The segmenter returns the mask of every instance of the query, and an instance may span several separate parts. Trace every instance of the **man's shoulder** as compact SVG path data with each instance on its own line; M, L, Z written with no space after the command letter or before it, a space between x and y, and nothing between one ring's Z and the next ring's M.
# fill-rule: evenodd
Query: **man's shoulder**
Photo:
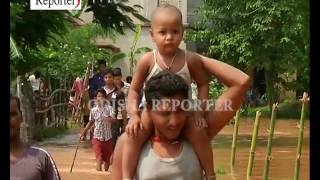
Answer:
M42 148L34 146L29 146L29 148L28 153L33 156L41 157L45 158L46 157L52 158L51 157L50 153L46 150Z

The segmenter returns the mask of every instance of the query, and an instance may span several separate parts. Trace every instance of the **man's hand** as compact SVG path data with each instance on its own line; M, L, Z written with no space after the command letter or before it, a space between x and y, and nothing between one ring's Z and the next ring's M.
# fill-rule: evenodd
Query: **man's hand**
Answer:
M138 136L138 131L140 130L138 129L143 130L143 128L140 117L138 116L140 115L132 115L134 116L130 116L130 120L128 121L128 125L126 127L126 133L130 136Z
M196 111L194 114L194 118L196 126L203 128L208 127L207 123L204 117L204 112L202 111Z

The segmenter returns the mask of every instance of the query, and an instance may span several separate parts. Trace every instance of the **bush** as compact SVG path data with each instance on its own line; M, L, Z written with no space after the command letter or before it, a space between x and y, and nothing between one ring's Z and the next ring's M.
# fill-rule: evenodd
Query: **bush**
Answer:
M220 165L218 165L215 170L216 174L221 175L225 175L226 174L226 170L225 170L224 166Z
M43 141L45 139L55 137L59 135L61 135L66 134L69 130L69 128L61 127L53 128L55 127L49 127L45 128L34 128L34 132L33 139L37 141Z
M215 100L223 93L224 87L217 79L214 78L210 80L209 85L209 97L214 99Z
M301 113L301 102L297 101L288 100L283 102L278 105L277 116L277 118L289 118L300 119ZM263 117L270 118L271 114L271 112L268 105L264 106L258 107L242 107L240 110L242 116L249 117L254 117L257 110L260 110L261 112L261 116ZM308 118L310 117L310 111L309 104L307 104L306 107L306 113L305 117Z
M286 101L280 104L279 105L278 110L277 117L282 118L295 118L299 119L301 115L301 104L303 103L296 101ZM308 118L310 117L310 112L309 103L307 103L306 106L306 112L305 117Z

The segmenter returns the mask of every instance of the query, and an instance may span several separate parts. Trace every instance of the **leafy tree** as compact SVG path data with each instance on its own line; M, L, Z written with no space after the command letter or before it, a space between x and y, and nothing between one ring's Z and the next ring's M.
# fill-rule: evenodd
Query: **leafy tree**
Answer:
M143 22L148 22L148 20L139 14L139 10L143 8L139 5L133 5L132 7L126 4L130 1L126 0L87 0L85 1L86 5L84 9L85 12L93 12L94 14L94 22L101 24L102 28L108 29L110 28L122 34L124 34L124 27L128 27L134 30L135 25L133 19L126 15L129 14L131 15L135 18Z
M191 28L187 30L187 41L198 42L200 45L198 50L207 55L224 61L238 67L243 70L253 67L265 70L267 97L270 104L278 99L280 86L287 89L308 88L306 81L309 78L307 74L308 70L309 32L309 5L307 1L289 0L278 1L262 0L235 1L215 0L204 0L202 4L196 12L198 17L196 22ZM304 77L296 82L288 82L287 77L297 72L299 77Z
M11 37L10 42L12 46L11 50L12 54L11 59L11 67L16 70L17 73L22 75L33 70L35 67L41 67L41 62L47 59L47 54L41 54L41 52L54 53L50 48L46 50L42 47L48 47L54 41L60 41L68 32L68 30L73 28L72 24L74 23L73 19L78 17L83 11L89 12L93 12L95 18L94 23L98 26L91 26L92 29L87 31L90 35L91 40L100 35L103 35L114 40L118 33L124 34L123 29L126 27L133 28L133 21L132 17L144 21L148 21L138 13L141 6L135 5L131 6L127 5L128 0L121 0L115 1L111 0L107 1L102 1L84 0L82 4L82 10L73 12L71 11L31 11L29 1L17 0L12 0L10 3L10 27ZM18 58L12 53L17 53L19 48L22 58ZM56 51L58 46L54 46ZM37 49L41 47L41 51Z
M49 75L59 78L62 76L74 76L72 75L81 76L84 74L85 68L87 63L90 62L94 64L97 59L106 59L110 67L116 62L124 58L125 54L120 52L119 53L115 53L110 50L106 49L98 48L95 44L95 37L94 33L101 30L100 25L94 24L88 24L75 29L70 30L65 36L61 37L57 37L58 41L59 42L53 41L50 42L50 46L42 46L38 48L40 50L37 59L41 64L45 64L44 68L48 70Z

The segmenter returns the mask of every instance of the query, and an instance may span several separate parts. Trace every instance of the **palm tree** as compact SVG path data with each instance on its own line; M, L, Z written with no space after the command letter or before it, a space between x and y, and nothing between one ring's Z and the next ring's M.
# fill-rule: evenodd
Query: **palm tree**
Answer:
M19 50L18 51L18 47L17 47L15 42L12 36L10 34L10 59L19 58L23 57L22 56Z
M130 73L131 77L133 75L133 71L136 65L137 61L137 60L136 56L144 52L152 51L151 50L151 48L145 47L141 47L136 49L136 45L141 35L141 25L137 25L135 31L134 39L133 40L132 45L128 54L129 58Z
M127 56L125 53L119 52L117 53L113 53L111 50L107 49L106 52L107 50L107 55L108 53L106 60L107 58L107 63L108 67L112 68L115 63L121 60L125 60L123 59Z

